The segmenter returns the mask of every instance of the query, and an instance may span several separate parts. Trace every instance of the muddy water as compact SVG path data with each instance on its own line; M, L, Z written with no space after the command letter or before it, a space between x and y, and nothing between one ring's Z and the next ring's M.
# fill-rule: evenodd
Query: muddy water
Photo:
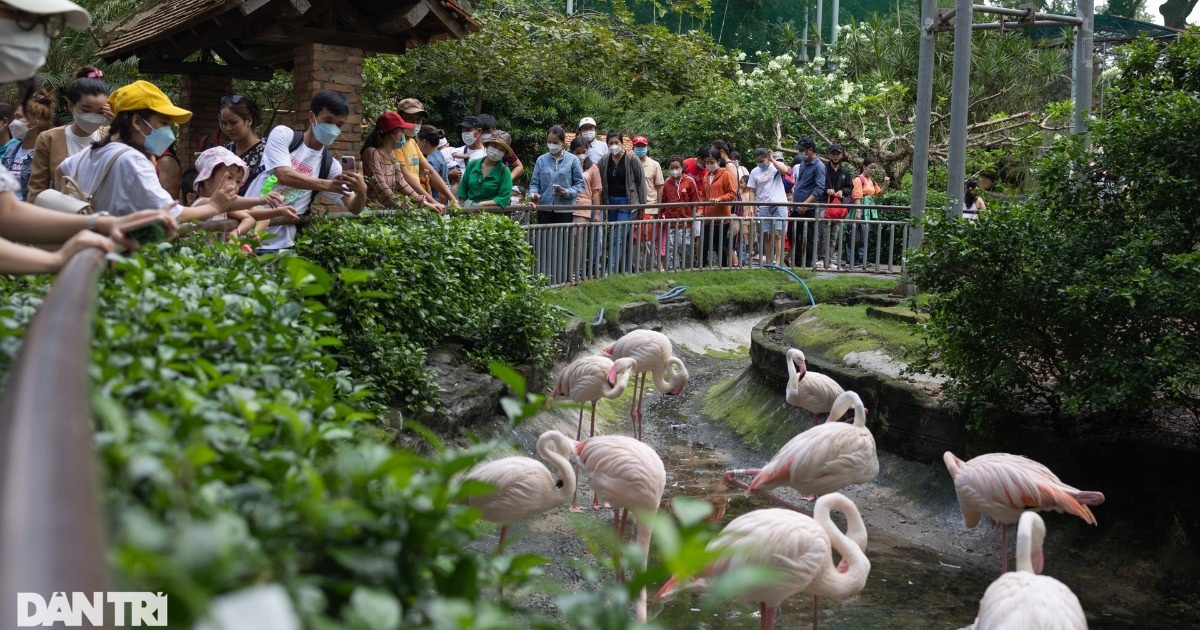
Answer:
M881 471L875 482L843 491L858 505L868 526L871 573L862 594L845 602L820 601L820 627L865 629L882 628L957 629L969 625L976 613L980 597L999 572L1000 533L985 526L965 530L945 469L912 463L880 451ZM648 391L645 410L646 441L657 449L667 468L667 500L680 495L704 499L725 510L721 525L749 510L772 506L765 499L745 497L719 483L724 469L758 467L773 455L748 447L734 434L703 414L700 403L709 387L742 371L749 359L718 346L710 356L679 349L693 376L684 395L672 398ZM1194 598L1147 592L1137 564L1110 561L1074 548L1094 544L1095 528L1082 528L1063 515L1047 515L1047 573L1063 581L1079 596L1092 628L1198 628ZM561 593L593 588L584 577L597 564L594 543L611 524L611 511L572 513L563 508L510 528L509 553L536 553L550 557L546 577ZM700 610L700 595L684 594L666 604L651 602L650 614L662 628L759 628L758 606L729 602L714 610ZM573 434L576 414L554 410L532 419L515 436L528 450L541 432L552 427ZM628 394L622 400L602 402L597 424L599 433L629 433ZM809 628L812 623L812 598L798 595L784 602L777 628ZM552 592L530 594L526 604L552 610ZM779 496L810 509L793 491L775 490ZM580 480L580 503L591 496L585 479ZM611 581L611 571L605 570L601 579Z

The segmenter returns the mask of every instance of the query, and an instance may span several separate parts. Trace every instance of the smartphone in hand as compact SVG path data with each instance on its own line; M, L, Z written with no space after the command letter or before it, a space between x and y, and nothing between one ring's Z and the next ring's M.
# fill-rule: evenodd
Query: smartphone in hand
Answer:
M129 238L138 242L140 246L145 246L166 240L167 236L167 228L165 222L162 218L155 218L144 225L131 228L126 228L123 233Z
M340 158L343 171L356 171L356 160L354 156L343 156Z

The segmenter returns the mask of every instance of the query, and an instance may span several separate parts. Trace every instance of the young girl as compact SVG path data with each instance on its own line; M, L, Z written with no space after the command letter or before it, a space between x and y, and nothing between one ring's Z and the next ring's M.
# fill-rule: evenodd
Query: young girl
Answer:
M197 197L191 206L204 204L210 196L230 183L236 188L241 187L247 177L249 169L246 162L224 147L213 147L198 155L195 168L197 172L193 186ZM283 206L283 197L278 193L273 192L261 197L245 197L237 196L228 204L228 212L214 216L212 220L229 219L238 221L238 226L226 234L227 238L236 238L249 233L259 220L266 220L277 217L287 217L294 220L299 218L293 206Z

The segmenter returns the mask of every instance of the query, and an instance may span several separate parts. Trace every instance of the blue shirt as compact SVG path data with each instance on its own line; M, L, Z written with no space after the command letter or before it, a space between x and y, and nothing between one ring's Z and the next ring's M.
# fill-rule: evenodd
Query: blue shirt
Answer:
M811 194L814 198L814 202L824 202L826 187L826 166L819 157L815 156L809 161L805 161L794 167L793 172L795 183L793 189L793 200L797 202L805 202Z
M574 205L577 196L583 191L584 183L581 165L577 157L564 149L557 159L549 153L539 156L535 164L528 189L529 195L540 194L541 198L538 203L544 205ZM553 187L556 183L566 190L562 195L555 195Z
M437 172L442 181L448 184L449 180L448 176L449 172L449 167L444 154L441 151L435 150L426 157L427 162L432 169ZM435 199L440 197L441 195L435 191L428 191L435 196Z

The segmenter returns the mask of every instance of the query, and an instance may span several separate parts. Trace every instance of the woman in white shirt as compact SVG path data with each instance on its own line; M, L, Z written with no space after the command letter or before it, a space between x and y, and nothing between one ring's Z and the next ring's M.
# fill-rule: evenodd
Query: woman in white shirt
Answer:
M177 221L202 220L226 211L228 204L236 197L237 188L230 183L199 206L185 207L163 188L149 156L161 156L176 139L171 125L188 122L192 112L174 106L159 88L148 82L140 80L112 92L109 102L115 116L106 139L87 150L66 159L59 167L60 174L72 177L84 192L92 196L92 205L96 212L122 216L144 208L161 208L168 211Z

